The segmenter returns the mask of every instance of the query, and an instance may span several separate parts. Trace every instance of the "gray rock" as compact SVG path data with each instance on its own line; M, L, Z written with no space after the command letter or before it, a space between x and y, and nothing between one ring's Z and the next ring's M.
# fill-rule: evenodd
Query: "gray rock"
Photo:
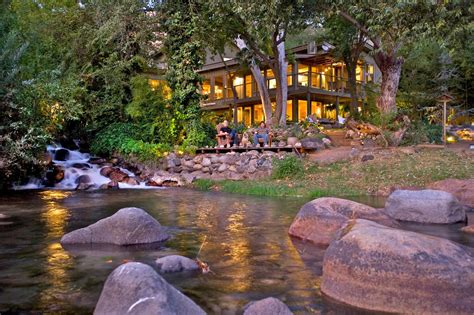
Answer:
M321 290L326 295L338 301L361 308L385 313L408 314L474 314L474 257L472 249L442 238L386 227L367 220L358 219L351 222L341 230L340 237L331 243L324 255Z
M98 302L94 311L95 315L148 314L195 314L197 315L206 314L199 306L168 283L156 272L149 266L141 263L131 262L122 265L118 267L110 274L105 283Z
M177 255L170 255L168 256L162 257L156 260L156 263L160 272L164 273L175 272L186 271L190 271L199 269L197 263L193 260L189 258L183 256Z
M218 168L218 172L223 172L227 170L228 169L228 165L226 164L221 164Z
M466 216L465 209L452 194L443 191L435 190L420 190L416 191L404 190L396 190L391 194L387 200L385 207L387 214L393 218L400 220L424 223L430 223L445 224L466 221Z
M325 146L324 141L318 138L305 138L300 141L302 148L304 148L306 150L320 150L325 149Z
M362 162L371 161L369 160L374 160L374 156L370 154L366 154L368 155L363 155L361 159Z
M202 159L201 165L204 167L209 167L212 163L211 164L211 159L210 159L206 157Z
M85 244L100 243L121 245L145 244L163 241L169 238L168 234L164 230L157 220L152 217L142 209L132 207L121 209L111 216L103 219L87 227L73 231L64 235L61 240L61 244Z
M361 218L375 221L388 226L398 226L398 223L386 214L383 209L378 209L352 201L338 198L326 197L316 199L305 204L300 210L296 216L289 229L289 235L321 245L329 245L337 235L338 230L342 227L350 220L356 218Z
M293 314L287 306L277 298L270 297L261 300L248 303L244 308L244 315L291 315Z

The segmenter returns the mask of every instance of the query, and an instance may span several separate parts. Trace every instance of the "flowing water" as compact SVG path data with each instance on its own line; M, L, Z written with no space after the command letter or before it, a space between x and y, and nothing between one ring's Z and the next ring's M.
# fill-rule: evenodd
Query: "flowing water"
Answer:
M89 178L90 184L89 190L99 189L101 185L109 183L110 179L100 174L102 166L97 164L91 163L91 154L82 152L78 150L70 150L55 144L47 146L47 153L51 158L52 165L60 169L64 172L64 177L61 181L57 183L51 188L63 190L74 190L78 185L78 181L81 176L86 176ZM46 188L43 180L36 178L31 178L28 183L21 185L17 185L13 187L16 190L24 190L41 189ZM144 181L137 185L131 185L124 183L118 183L119 188L142 189L157 189L154 187L146 186ZM136 176L128 170L123 168L118 168L132 178ZM61 155L57 154L58 151L63 151ZM62 159L57 159L59 155Z
M336 304L322 296L319 287L324 249L288 238L287 230L299 208L307 200L254 197L171 188L161 190L73 191L51 190L14 192L0 199L0 313L26 311L30 312L72 314L91 313L97 301L104 282L110 272L125 261L139 261L153 266L155 258L171 254L195 257L204 239L206 240L199 258L209 263L213 272L208 274L190 273L169 274L163 275L168 281L211 314L237 314L248 301L272 296L280 298L297 314L340 314L369 313ZM168 228L172 238L159 248L119 247L108 246L92 249L63 249L59 243L61 236L70 231L86 226L112 214L118 209L134 205L144 209ZM474 247L474 237L458 232L460 225L443 226L423 225L405 225L404 228L444 237ZM383 201L359 197L359 201L380 207Z

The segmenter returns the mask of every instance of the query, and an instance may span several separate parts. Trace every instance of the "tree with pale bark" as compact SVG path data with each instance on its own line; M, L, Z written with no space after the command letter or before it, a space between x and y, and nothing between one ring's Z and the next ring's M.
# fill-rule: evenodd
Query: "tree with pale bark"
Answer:
M311 22L310 15L315 2L300 0L267 0L258 2L249 0L232 0L228 1L215 1L207 4L206 17L206 22L215 27L215 32L225 37L224 44L233 45L239 49L241 58L251 70L262 102L265 119L268 124L275 124L286 125L286 110L288 86L287 81L287 75L288 61L286 57L285 46L286 37L289 32L306 27ZM268 67L272 70L276 83L276 106L273 112L269 90L261 71L261 67Z
M376 63L382 73L382 79L380 89L380 94L377 101L377 107L382 114L387 114L395 112L397 108L396 99L402 67L404 60L403 50L404 46L422 37L436 29L440 19L440 14L446 9L442 2L418 1L398 1L394 0L388 1L377 0L373 1L339 1L335 3L331 1L338 14L353 25L369 39L374 48L373 55Z

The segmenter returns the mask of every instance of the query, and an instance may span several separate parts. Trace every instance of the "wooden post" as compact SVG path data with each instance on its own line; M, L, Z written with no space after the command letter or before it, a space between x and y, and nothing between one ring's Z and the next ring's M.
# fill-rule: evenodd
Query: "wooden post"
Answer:
M339 96L336 96L336 127L339 127L339 118L338 120L339 114Z
M447 120L446 122L447 116L447 101L445 100L443 100L443 141L445 148L447 145L447 137L446 126Z

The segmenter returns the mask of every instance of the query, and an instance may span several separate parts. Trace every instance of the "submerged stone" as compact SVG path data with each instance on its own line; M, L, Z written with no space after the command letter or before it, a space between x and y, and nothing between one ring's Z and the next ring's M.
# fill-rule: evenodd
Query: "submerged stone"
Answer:
M162 257L156 260L156 263L160 272L165 273L177 272L186 271L190 271L199 269L197 263L193 260L189 258L183 256L177 255L170 255L168 256Z
M351 219L356 218L362 218L375 221L388 226L398 226L397 222L386 215L382 209L376 209L369 206L352 201L338 198L328 198L319 198L307 203L301 208L290 227L289 231L289 235L321 245L328 245L336 236L336 232Z
M168 283L156 272L150 266L136 262L130 262L122 265L116 268L108 277L105 283L94 312L95 315L128 314L194 314L199 315L206 314L198 305Z
M169 237L157 220L152 217L141 208L125 208L121 209L111 216L103 219L87 227L73 231L63 236L61 240L61 244L90 244L95 243L123 245L145 244L163 241Z
M441 238L391 228L366 220L358 219L350 222L343 230L340 237L331 243L324 255L321 290L326 295L341 302L361 308L382 312L420 314L474 314L474 300L472 296L474 289L474 257L472 249Z

